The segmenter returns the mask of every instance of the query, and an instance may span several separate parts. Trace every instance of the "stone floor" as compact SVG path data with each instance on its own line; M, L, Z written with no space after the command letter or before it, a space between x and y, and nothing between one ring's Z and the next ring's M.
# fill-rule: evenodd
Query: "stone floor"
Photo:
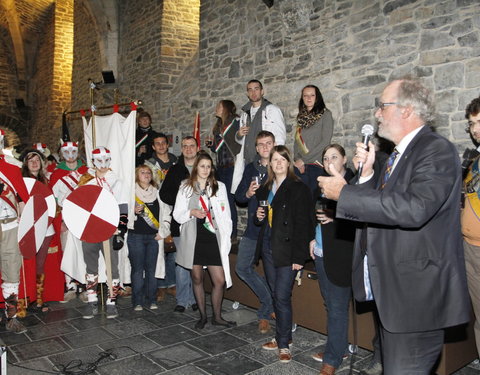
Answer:
M145 310L135 313L130 305L130 299L125 297L119 300L119 318L108 320L102 314L88 321L81 318L85 305L78 299L65 304L52 303L50 312L42 314L31 314L23 320L29 331L19 335L6 332L3 325L0 330L0 337L7 346L8 375L24 375L44 373L60 374L62 369L69 369L71 374L79 373L78 365L85 370L82 374L122 375L132 374L141 375L159 374L180 375L207 374L218 375L239 375L243 374L268 375L294 374L299 375L319 374L320 364L311 359L311 354L322 350L325 343L325 336L299 326L294 333L293 360L288 364L278 363L276 352L261 350L261 344L273 337L272 334L262 335L257 330L255 310L241 306L234 310L231 301L225 300L223 304L224 318L237 321L238 327L225 329L207 324L201 332L193 327L199 315L189 309L183 313L172 312L176 301L170 296L155 311ZM353 370L354 375L368 364L371 353L360 348L354 359ZM461 375L480 374L480 365L470 364L454 374ZM350 357L343 364L337 373L345 375L349 373Z

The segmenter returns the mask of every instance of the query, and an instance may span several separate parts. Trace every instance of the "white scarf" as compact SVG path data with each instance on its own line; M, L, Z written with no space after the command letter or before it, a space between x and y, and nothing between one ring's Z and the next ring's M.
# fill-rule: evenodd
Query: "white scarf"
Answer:
M157 190L153 185L149 185L147 189L142 188L137 182L135 185L135 194L139 199L145 203L151 203L157 199Z

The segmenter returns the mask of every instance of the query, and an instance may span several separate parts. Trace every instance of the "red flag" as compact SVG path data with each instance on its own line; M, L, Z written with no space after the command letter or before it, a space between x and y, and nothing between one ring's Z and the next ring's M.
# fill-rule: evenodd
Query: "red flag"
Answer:
M196 140L199 147L201 146L200 131L200 117L199 112L197 112L195 117L194 126L193 136Z

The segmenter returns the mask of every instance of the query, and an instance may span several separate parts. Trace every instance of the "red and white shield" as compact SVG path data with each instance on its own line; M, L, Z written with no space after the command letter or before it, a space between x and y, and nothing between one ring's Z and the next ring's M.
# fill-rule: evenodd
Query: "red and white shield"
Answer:
M49 224L49 220L47 204L42 195L32 195L26 204L21 216L18 229L18 239L20 252L27 259L34 257L44 241L47 230Z
M64 201L62 214L65 224L73 235L83 241L91 243L96 243L104 241L110 238L116 231L119 221L119 210L118 203L112 194L107 190L95 185L84 185L75 189Z
M52 191L49 187L33 178L27 177L23 177L28 192L30 196L34 195L38 195L43 196L47 204L48 212L48 217L49 219L48 224L50 225L56 215L56 201Z

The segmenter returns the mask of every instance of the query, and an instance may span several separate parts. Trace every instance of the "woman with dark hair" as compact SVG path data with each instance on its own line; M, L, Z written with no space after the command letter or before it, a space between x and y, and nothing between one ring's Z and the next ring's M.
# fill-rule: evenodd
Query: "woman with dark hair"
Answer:
M315 238L310 244L310 254L315 263L320 289L325 303L327 314L327 342L323 353L317 353L312 356L315 360L323 363L320 375L333 375L345 357L348 344L348 319L349 303L351 295L351 283L352 261L355 232L355 225L352 221L335 218L336 202L322 197L321 192L317 189L314 195L315 201L314 205L317 222L315 229ZM330 144L323 151L322 161L327 174L332 175L333 168L348 181L353 178L354 173L346 167L347 159L344 148L337 144Z
M48 311L48 305L44 301L43 295L45 279L45 264L50 244L54 236L55 232L52 224L50 224L47 229L44 240L35 257L36 265L36 302L30 307L34 310L44 312ZM48 180L46 176L46 160L42 152L37 150L27 150L22 158L23 163L22 170L23 177L28 177L36 180L47 186L48 190L52 190L48 186ZM19 312L20 316L26 313Z
M180 225L180 246L177 252L176 264L191 270L194 294L200 313L200 320L195 324L195 328L202 329L205 325L207 320L204 285L204 266L208 270L212 283L211 301L213 310L212 325L232 327L237 323L224 320L221 315L221 307L225 285L228 289L232 284L230 272L228 255L231 247L230 237L232 224L226 188L224 184L216 180L212 158L205 152L200 152L197 156L189 178L183 181L177 196L173 213L174 218Z
M217 155L216 159L216 175L217 179L225 184L227 190L232 219L232 241L236 241L237 233L237 213L234 196L231 192L232 183L235 159L235 156L239 153L241 146L235 139L235 135L239 128L239 118L236 112L236 105L230 100L221 100L216 107L215 113L217 120L213 127L211 136L207 137L206 144Z
M296 177L293 167L293 160L286 146L276 146L271 150L268 168L268 177L266 181L255 193L259 205L256 216L256 224L262 225L257 243L257 259L261 254L267 281L272 292L276 317L276 334L274 339L261 346L267 350L274 350L279 349L279 360L286 363L291 361L291 354L289 348L292 342L292 310L291 297L294 280L298 271L302 269L308 257L309 243L314 236L313 227L313 217L311 207L311 194L307 186Z
M132 304L135 311L142 311L144 306L152 310L158 309L156 302L157 278L165 278L164 247L164 240L170 233L171 207L160 200L157 186L153 178L152 169L146 165L140 165L135 172L135 219L133 229L129 229L127 240L131 270L132 294Z
M314 162L321 162L322 153L325 147L330 144L333 133L334 124L331 112L327 109L320 90L315 85L307 85L302 89L302 93L298 106L297 125L295 134L294 153L295 165L299 170L305 183L313 190L317 183L316 178L321 172L321 167Z

